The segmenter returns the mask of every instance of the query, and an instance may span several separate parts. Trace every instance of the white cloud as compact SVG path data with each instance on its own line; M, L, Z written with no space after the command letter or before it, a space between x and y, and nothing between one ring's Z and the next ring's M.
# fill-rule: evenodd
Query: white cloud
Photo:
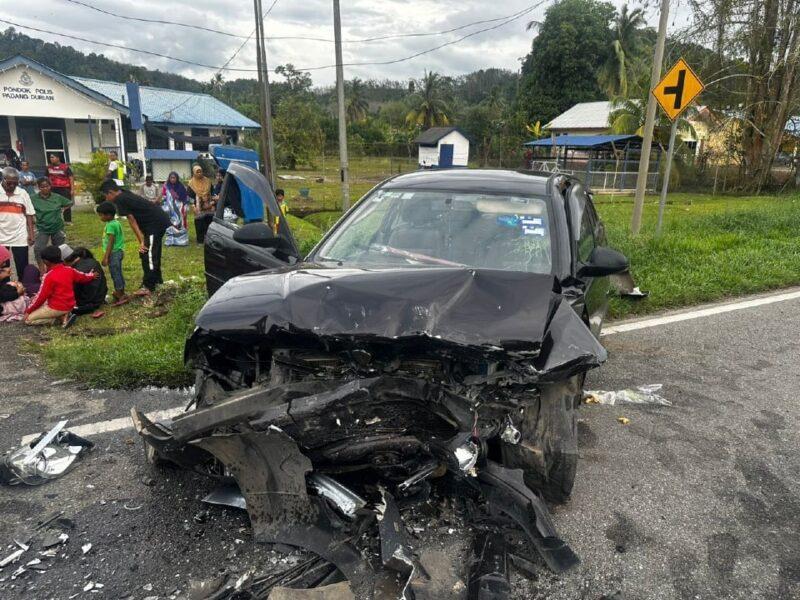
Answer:
M133 47L210 65L222 65L241 43L240 39L174 26L143 23L115 18L63 0L37 0L24 11L4 11L8 18L21 24L101 41ZM499 4L475 0L348 0L341 3L344 40L421 32L441 31L479 20L492 19L521 11L532 4L531 0L508 0ZM490 67L519 69L519 59L529 51L532 33L525 31L525 22L543 18L545 5L513 22L412 60L390 65L352 66L346 68L345 77L406 79L420 76L425 69L455 75ZM200 25L247 36L255 26L250 0L201 0L164 2L160 0L83 0L88 3L108 11L135 17L176 21ZM267 36L306 36L333 38L331 0L279 0L266 22ZM345 63L386 61L411 55L498 23L487 23L444 35L425 37L410 37L365 44L345 43L343 50ZM174 72L203 80L208 80L214 71L164 59L21 29L23 33L132 64ZM334 64L334 44L319 41L275 40L268 44L270 67L290 62L297 67L314 67ZM255 45L251 41L230 65L237 68L255 70ZM331 85L336 72L330 68L311 72L315 85ZM255 72L227 71L224 78L255 77ZM273 0L262 0L265 10Z

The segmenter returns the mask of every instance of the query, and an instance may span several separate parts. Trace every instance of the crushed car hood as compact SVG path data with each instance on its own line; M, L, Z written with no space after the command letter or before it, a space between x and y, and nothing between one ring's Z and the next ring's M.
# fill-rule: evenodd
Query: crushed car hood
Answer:
M447 344L536 356L539 371L560 370L566 367L592 368L606 360L605 351L561 294L556 280L552 275L466 268L357 269L345 268L314 268L304 265L290 269L242 276L230 280L212 296L197 316L196 323L200 331L224 337L250 335L271 337L283 333L300 333L322 338L379 338L390 340L422 338Z

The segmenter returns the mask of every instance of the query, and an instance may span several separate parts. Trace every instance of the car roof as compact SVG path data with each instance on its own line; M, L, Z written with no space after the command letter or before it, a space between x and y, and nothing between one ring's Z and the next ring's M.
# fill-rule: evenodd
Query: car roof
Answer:
M548 182L552 175L525 171L493 169L461 169L438 169L422 170L397 176L385 182L381 187L387 189L400 189L441 190L461 192L494 193L504 193L531 196L546 196Z

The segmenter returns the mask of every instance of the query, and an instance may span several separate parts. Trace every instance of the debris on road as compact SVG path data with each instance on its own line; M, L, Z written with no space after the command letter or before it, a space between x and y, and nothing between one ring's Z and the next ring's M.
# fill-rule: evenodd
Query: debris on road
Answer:
M617 419L618 422L623 425L628 425L632 421L628 418L623 416L619 416Z
M672 406L672 402L666 399L657 393L662 389L663 384L649 384L630 389L626 389L615 391L607 391L597 390L584 392L584 402L587 404L594 404L613 405L626 403L629 404L651 404L667 406Z
M63 475L74 466L79 457L94 447L93 443L64 429L68 421L63 420L34 440L18 449L8 453L0 461L0 484L11 485L23 484L32 486L39 485Z
M14 551L0 561L0 568L4 568L4 567L17 561L21 556L25 552L29 549L29 546L23 544L15 541L15 542L19 548Z

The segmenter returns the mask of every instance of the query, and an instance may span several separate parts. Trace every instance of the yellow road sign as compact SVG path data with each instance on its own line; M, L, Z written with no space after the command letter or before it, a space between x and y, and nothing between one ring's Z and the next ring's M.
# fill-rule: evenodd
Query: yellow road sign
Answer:
M671 120L675 120L704 88L704 84L681 57L676 63L666 74L652 91L654 96L666 114Z

